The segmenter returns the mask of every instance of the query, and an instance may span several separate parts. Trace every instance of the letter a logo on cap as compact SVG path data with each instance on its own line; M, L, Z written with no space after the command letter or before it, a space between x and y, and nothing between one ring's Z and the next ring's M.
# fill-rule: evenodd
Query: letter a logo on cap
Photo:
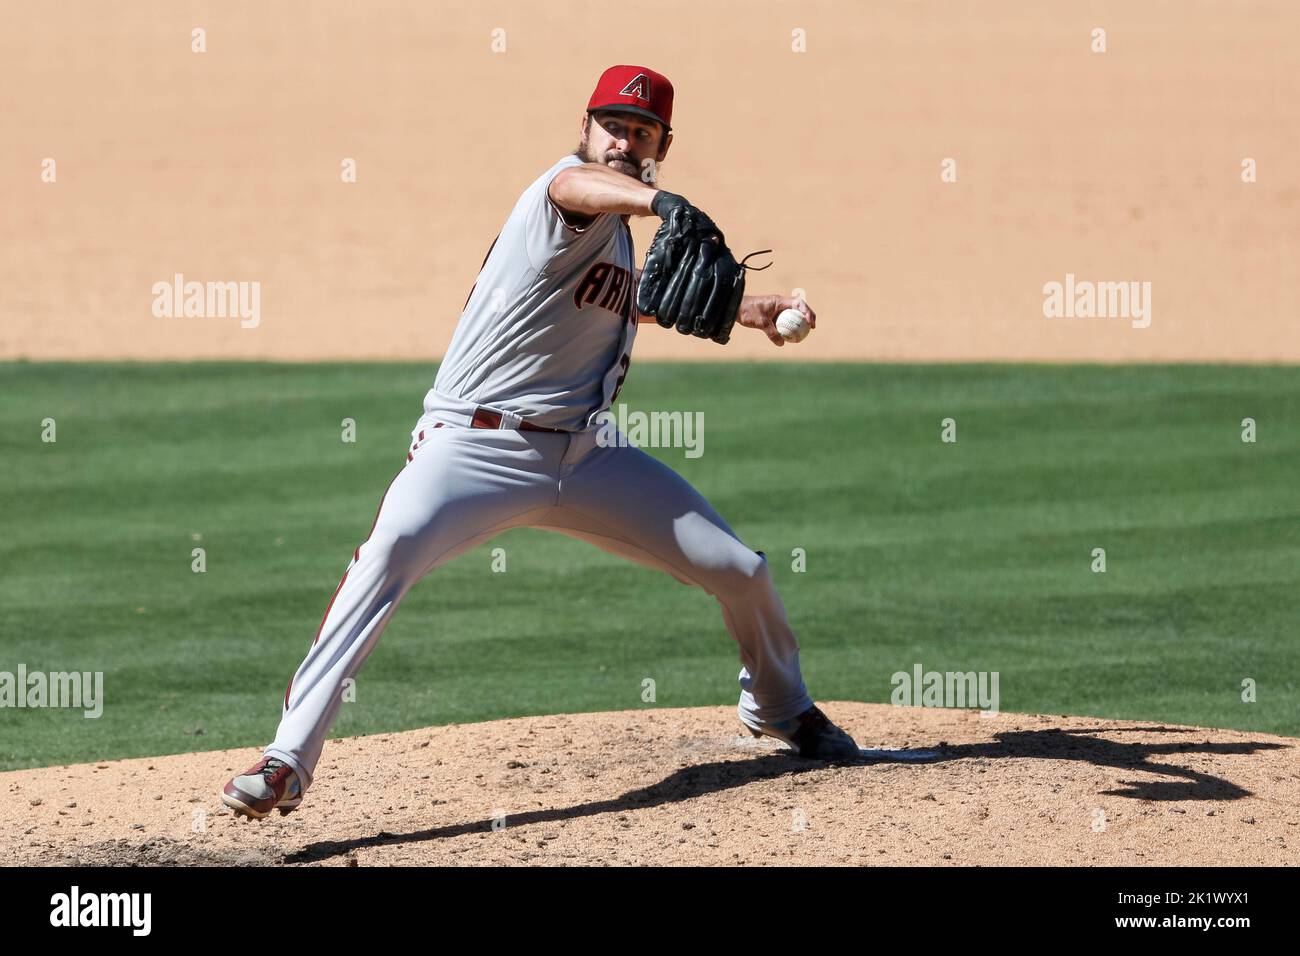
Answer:
M637 65L621 64L610 67L603 72L587 104L588 112L604 110L637 114L660 123L670 131L674 92L672 85L668 78L650 68Z
M650 91L650 81L648 76L644 73L640 73L625 85L618 95L630 96L647 101L651 100Z

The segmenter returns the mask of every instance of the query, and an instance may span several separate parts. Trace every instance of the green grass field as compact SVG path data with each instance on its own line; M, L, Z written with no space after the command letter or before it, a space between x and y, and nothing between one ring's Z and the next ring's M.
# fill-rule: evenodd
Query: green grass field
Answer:
M676 449L651 450L697 485L752 548L765 550L801 642L808 685L819 699L889 700L892 674L921 662L926 669L999 671L1002 709L1178 722L1297 735L1300 717L1300 371L1292 367L802 365L785 361L758 365L635 365L621 399L633 408L705 411L705 455L691 461ZM104 671L105 712L97 721L70 710L0 709L0 769L266 743L274 732L284 687L309 645L327 601L404 455L434 368L424 365L102 364L0 364L0 671ZM413 590L363 671L333 733L344 735L548 712L735 704L738 661L714 600L702 592L559 535L520 529L438 570ZM491 547L507 548L509 572L491 573ZM957 443L940 442L942 418L957 420ZM340 441L342 418L356 419L357 443ZM206 548L207 573L191 572L193 547ZM1258 421L1258 442L1241 442L1244 417ZM1091 572L1093 548L1107 550L1107 573ZM657 681L657 703L641 702L643 678ZM41 442L42 419L56 419L57 442ZM806 549L806 572L791 571L792 549ZM1257 681L1256 702L1241 701L1243 679Z

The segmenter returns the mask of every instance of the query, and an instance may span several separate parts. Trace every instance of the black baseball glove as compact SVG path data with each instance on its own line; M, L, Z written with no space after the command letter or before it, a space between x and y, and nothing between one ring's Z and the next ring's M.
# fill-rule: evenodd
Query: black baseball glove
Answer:
M738 263L725 243L724 235L707 215L680 196L660 190L652 201L652 210L663 219L647 252L637 291L637 307L641 313L654 316L660 326L726 344L735 323L744 292L746 264Z

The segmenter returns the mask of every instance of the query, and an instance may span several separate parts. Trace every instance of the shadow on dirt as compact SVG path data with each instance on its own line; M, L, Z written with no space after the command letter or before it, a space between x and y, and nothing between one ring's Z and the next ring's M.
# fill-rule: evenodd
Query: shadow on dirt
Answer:
M954 746L942 741L930 748L893 751L865 751L858 765L869 766L885 763L924 764L961 760L980 761L1007 758L1038 758L1082 761L1090 764L1181 778L1173 781L1121 781L1125 789L1101 791L1105 794L1149 800L1236 800L1250 792L1224 779L1185 767L1152 761L1157 756L1196 753L1243 755L1285 746L1266 742L1219 743L1187 741L1123 743L1090 734L1159 733L1186 735L1203 732L1181 728L1143 726L1074 729L1050 729L999 733L993 742ZM501 822L512 828L643 809L737 788L752 782L824 769L827 765L818 761L804 761L784 751L748 759L716 761L680 768L657 783L608 799L557 808L513 814ZM492 819L479 820L405 833L381 833L359 839L316 842L284 857L287 864L313 863L366 848L443 839L493 830Z
M712 762L680 768L659 782L612 798L572 806L512 814L501 823L512 828L643 809L740 787L755 781L823 769L826 763L806 761L780 753L746 760ZM325 841L308 845L284 858L285 863L312 863L357 849L456 837L470 833L492 831L494 822L491 818L402 834L381 832L371 837L342 841Z
M1173 735L1199 735L1205 732L1194 729L1156 726L1063 729L1059 728L999 733L992 742L964 745L939 745L942 760L1023 757L1081 761L1094 765L1163 775L1183 779L1164 781L1121 780L1122 789L1098 791L1102 795L1127 797L1144 800L1234 800L1249 796L1250 792L1225 779L1187 767L1152 761L1155 757L1194 753L1225 755L1248 755L1259 751L1281 749L1286 745L1267 742L1214 743L1206 740L1126 743L1090 735L1094 734L1157 733Z

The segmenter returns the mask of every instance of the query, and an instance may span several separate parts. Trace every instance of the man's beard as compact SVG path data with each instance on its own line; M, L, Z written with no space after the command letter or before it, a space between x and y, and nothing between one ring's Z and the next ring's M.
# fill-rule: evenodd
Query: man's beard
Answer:
M650 179L644 179L645 169L639 167L634 157L615 150L606 151L603 156L597 154L590 148L588 140L583 139L572 153L587 163L596 163L648 184L653 184L658 180L659 171L656 166ZM632 170L608 165L613 160L621 160L632 166Z

